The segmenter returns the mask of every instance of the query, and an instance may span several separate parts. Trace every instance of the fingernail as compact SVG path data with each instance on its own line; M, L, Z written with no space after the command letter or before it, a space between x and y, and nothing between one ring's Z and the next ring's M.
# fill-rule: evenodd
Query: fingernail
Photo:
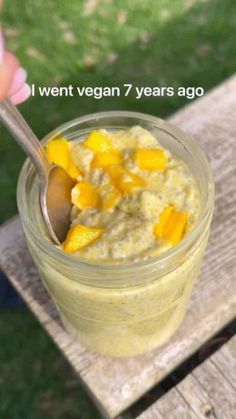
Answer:
M27 84L25 84L16 94L10 97L11 102L15 105L17 105L23 102L28 99L28 98L31 94L31 89L29 85Z
M27 78L27 74L26 70L21 67L19 68L18 68L14 74L12 82L10 88L9 92L9 96L11 96L17 93L25 83Z

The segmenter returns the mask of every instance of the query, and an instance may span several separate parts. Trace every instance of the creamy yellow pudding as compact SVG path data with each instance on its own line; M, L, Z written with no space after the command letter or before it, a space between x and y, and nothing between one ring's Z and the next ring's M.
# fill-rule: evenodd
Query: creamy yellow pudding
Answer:
M110 132L104 129L91 132L83 141L74 141L69 150L67 161L63 161L68 146L65 139L57 139L50 142L46 149L50 163L62 164L70 175L73 164L76 182L71 198L73 205L71 217L72 227L62 249L79 257L94 261L136 261L159 255L177 244L193 226L200 212L200 200L199 191L195 180L188 166L182 161L172 156L171 152L161 146L151 133L139 126L135 126L129 129Z
M65 327L80 342L91 350L114 356L134 356L153 349L165 343L179 327L184 316L193 285L197 277L208 238L213 207L213 186L207 162L198 147L180 132L165 122L147 115L121 114L114 115L109 113L92 116L70 123L58 130L59 134L47 137L46 151L50 162L59 164L66 169L75 182L71 197L73 207L71 215L71 228L65 241L60 248L51 243L43 226L38 203L38 179L27 162L19 180L18 195L18 205L28 245L43 282L53 298ZM135 125L142 121L147 130ZM105 130L103 126L116 128Z

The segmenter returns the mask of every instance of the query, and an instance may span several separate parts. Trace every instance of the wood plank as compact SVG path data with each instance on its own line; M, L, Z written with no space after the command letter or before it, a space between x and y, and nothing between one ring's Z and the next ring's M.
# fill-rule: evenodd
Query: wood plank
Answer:
M199 418L192 409L189 405L182 397L178 391L174 387L162 398L160 399L148 409L140 415L139 415L137 419L197 419Z
M178 391L174 388L167 393L164 397L160 399L147 410L140 415L137 419L198 419L198 417L191 408L188 404L182 397Z
M103 413L111 419L120 413L167 375L235 316L236 308L235 254L236 248L236 232L233 226L236 220L235 160L236 114L236 77L233 77L211 93L176 114L170 120L189 132L194 133L209 156L216 180L216 207L210 243L207 250L201 277L194 290L187 316L182 326L172 339L161 348L139 357L126 359L114 359L89 352L67 334L61 325L51 299L44 290L26 248L21 228L17 219L1 228L0 239L0 264L14 285L25 299L30 307L75 369Z
M192 417L202 419L207 417L219 419L235 419L236 415L236 370L235 366L236 352L236 335L231 340L202 364L192 371L186 378L143 413L136 419L162 419L166 418L171 419L184 418L188 419ZM225 354L228 354L227 365L224 359ZM228 371L231 371L230 376L228 376Z
M236 389L236 338L230 340L227 345L224 345L220 351L216 352L215 356L212 358L212 362L216 365L223 375L227 377L233 387Z

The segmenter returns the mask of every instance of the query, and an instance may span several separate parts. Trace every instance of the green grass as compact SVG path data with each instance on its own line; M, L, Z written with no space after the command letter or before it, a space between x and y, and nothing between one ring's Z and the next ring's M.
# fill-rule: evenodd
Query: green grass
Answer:
M64 359L55 347L51 340L42 330L40 326L30 313L25 310L8 312L1 312L0 321L0 332L1 336L0 355L0 419L7 419L96 419L100 418L99 415L79 383L78 378Z
M8 35L8 47L16 52L29 72L29 82L42 86L46 85L119 86L129 82L139 86L202 86L207 91L235 72L236 65L235 46L236 0L171 0L135 0L99 1L94 11L91 6L97 2L77 0L36 0L11 0L5 4L2 19ZM50 340L28 312L1 313L0 340L0 415L1 419L53 418L60 419L99 417L92 407L70 369ZM20 106L22 112L40 138L58 125L77 116L98 111L114 109L139 111L165 117L185 104L187 100L179 97L165 98L148 98L138 101L132 96L99 100L88 98L41 98L37 96ZM4 221L16 212L15 191L18 174L25 155L1 126L0 128L0 187L1 195L0 220ZM72 389L66 383L73 382Z

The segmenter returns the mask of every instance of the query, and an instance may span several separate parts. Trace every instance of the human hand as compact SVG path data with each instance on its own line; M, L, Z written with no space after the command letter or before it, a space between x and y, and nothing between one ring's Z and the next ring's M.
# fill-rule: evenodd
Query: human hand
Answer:
M26 82L27 74L25 70L21 67L19 62L15 56L11 52L5 51L4 36L0 27L0 102L7 98L9 98L14 105L16 105L26 100L31 94L31 90L29 86ZM1 0L0 1L0 8L1 6Z

